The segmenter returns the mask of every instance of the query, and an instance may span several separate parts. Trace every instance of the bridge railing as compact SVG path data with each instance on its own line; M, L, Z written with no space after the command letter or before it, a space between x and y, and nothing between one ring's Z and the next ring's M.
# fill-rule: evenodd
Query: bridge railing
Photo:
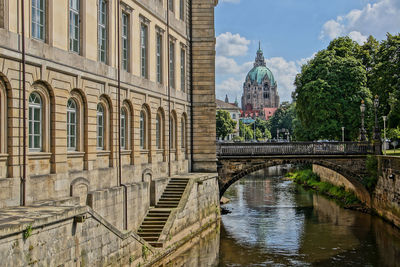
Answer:
M242 142L240 143L217 143L217 156L257 156L280 155L356 155L369 154L373 153L373 145L367 142L287 142L265 143L256 143Z

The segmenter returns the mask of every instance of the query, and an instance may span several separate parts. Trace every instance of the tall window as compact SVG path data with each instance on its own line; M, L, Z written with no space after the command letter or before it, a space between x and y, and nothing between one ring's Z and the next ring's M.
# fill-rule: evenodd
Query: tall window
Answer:
M157 33L156 38L156 71L157 81L158 83L162 83L162 35L161 33Z
M143 78L147 78L148 77L147 70L147 38L148 34L147 31L147 27L145 24L141 24L140 38L141 54L141 75Z
M124 108L122 108L120 112L120 143L121 149L126 149L126 128L127 123L126 118L126 113Z
M171 124L170 127L170 139L171 137L170 143L171 145L171 149L175 149L176 148L175 144L177 143L175 143L176 137L176 129L175 120L173 116L171 116L170 123Z
M184 9L185 11L184 6L185 2L184 0L180 0L180 8L179 13L181 21L182 20L184 20Z
M269 97L269 92L268 91L264 91L263 95L265 99L268 99Z
M42 100L39 94L34 92L30 94L29 99L29 147L30 151L41 151L42 149Z
M186 54L184 49L181 49L181 56L180 69L181 87L181 91L185 92L186 79L185 70L185 66L186 62L185 58Z
M70 0L69 3L69 49L74 52L79 53L80 43L80 0Z
M169 83L172 88L175 88L175 51L175 46L174 42L171 41L169 45L169 81L170 79Z
M98 45L99 61L105 63L106 63L107 59L107 7L107 2L104 0L99 0L98 11Z
M127 71L128 71L129 67L129 22L129 16L127 13L123 12L122 15L122 36L121 34L122 42L122 68Z
M97 107L97 149L102 150L104 149L104 107L100 104L98 104Z
M181 148L185 148L186 140L186 126L185 119L183 116L181 119Z
M161 124L161 118L160 114L157 114L156 119L156 145L157 149L162 149L161 133L162 129Z
M146 116L144 111L142 110L140 114L140 147L141 149L145 149L147 148L146 139L147 130L146 127Z
M4 28L4 0L0 0L0 28Z
M68 150L76 150L77 124L77 108L76 103L73 99L69 99L67 103L67 146Z
M174 0L168 0L168 7L170 11L174 12Z
M47 0L32 0L32 37L43 41L45 40L46 15L46 10L45 1Z

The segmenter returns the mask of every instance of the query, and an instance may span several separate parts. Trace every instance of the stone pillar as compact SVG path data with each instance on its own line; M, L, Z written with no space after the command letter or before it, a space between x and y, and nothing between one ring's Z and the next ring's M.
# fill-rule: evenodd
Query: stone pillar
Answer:
M216 172L216 115L215 92L215 39L214 16L214 8L217 4L217 0L192 0L192 62L193 66L192 71L192 90L193 96L192 100L193 116L193 160L192 171L197 172Z

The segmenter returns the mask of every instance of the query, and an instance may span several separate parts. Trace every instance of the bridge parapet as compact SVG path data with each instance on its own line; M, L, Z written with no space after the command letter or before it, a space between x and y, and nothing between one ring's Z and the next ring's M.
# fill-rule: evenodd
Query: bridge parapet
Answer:
M217 157L260 156L283 155L362 155L371 154L374 152L373 145L367 142L294 142L260 143L240 142L242 143L217 143Z

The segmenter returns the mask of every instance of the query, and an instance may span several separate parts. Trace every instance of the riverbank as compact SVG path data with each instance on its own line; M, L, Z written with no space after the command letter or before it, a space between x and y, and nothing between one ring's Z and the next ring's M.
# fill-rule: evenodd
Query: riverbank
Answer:
M307 189L313 190L334 200L343 208L358 210L369 213L372 211L362 203L357 197L354 192L346 190L343 186L339 187L327 182L321 181L320 177L310 169L304 169L302 170L298 170L291 172L287 173L285 177L286 177L301 185Z

